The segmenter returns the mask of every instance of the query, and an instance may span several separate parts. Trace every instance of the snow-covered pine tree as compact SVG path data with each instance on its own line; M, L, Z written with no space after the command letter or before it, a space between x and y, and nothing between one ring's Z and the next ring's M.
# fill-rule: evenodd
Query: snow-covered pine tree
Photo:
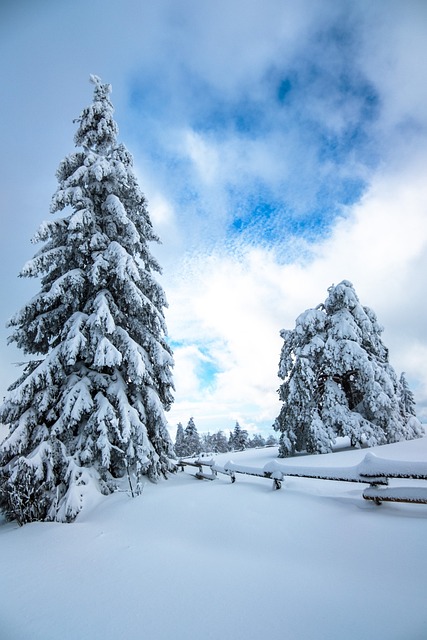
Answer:
M277 440L275 436L271 434L270 434L267 439L265 445L267 447L276 446L277 444Z
M411 415L416 416L414 395L410 389L406 379L406 376L404 372L402 372L399 381L399 403L402 415L407 416Z
M232 433L231 437L231 441L232 449L236 451L241 451L246 449L248 445L249 439L248 432L242 429L238 421L236 421L235 427Z
M201 451L202 453L206 453L213 452L213 435L208 432L209 433L202 434L200 437L200 443Z
M405 373L402 371L399 381L398 395L400 412L403 420L406 425L406 439L411 439L422 436L424 432L422 426L416 417L415 404L414 396L407 382Z
M325 453L331 450L331 445L337 436L349 436L352 446L381 444L419 436L423 432L420 424L412 414L411 419L399 409L399 385L395 371L389 363L388 352L381 339L382 327L378 324L374 311L361 305L352 284L345 280L336 286L331 286L325 303L306 311L298 317L294 331L284 330L280 333L284 340L279 367L279 375L284 381L279 390L282 408L273 428L281 432L279 453L283 457L298 451Z
M212 448L215 453L224 453L229 450L228 445L227 439L223 431L219 430L219 431L212 435Z
M192 416L189 420L185 430L185 444L186 456L193 456L198 455L201 451L201 444L199 435Z
M185 436L183 426L180 421L177 426L176 438L174 448L175 454L179 457L185 456L186 454Z
M118 130L109 96L112 87L91 76L95 88L93 102L79 117L75 143L80 149L63 159L57 171L58 187L52 199L51 212L63 214L42 224L32 241L44 244L20 272L23 277L41 277L41 290L9 321L13 331L10 340L32 357L22 376L11 388L0 410L0 421L9 425L10 434L2 444L0 452L0 506L8 517L23 523L34 520L72 521L81 508L83 495L94 486L104 493L113 491L116 478L145 475L154 480L168 472L173 451L164 412L172 403L172 354L167 342L163 309L166 305L164 291L153 275L161 270L147 244L156 240L145 201L134 174L132 157L123 144L117 142Z
M233 451L234 447L233 446L233 432L231 431L229 432L228 443L228 449L229 451Z
M266 446L266 441L264 437L260 434L254 434L254 436L249 440L248 447L253 448L262 448Z

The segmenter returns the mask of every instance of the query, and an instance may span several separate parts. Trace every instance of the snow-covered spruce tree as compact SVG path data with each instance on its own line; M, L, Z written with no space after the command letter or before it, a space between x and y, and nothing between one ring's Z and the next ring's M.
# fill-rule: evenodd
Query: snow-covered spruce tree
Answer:
M366 444L370 446L416 437L423 433L420 423L399 405L399 384L395 371L389 363L388 352L381 339L382 330L373 311L361 305L352 284L346 280L335 286L331 286L325 303L306 311L297 318L294 331L284 330L280 333L284 340L279 367L279 375L284 381L279 390L282 408L273 428L281 432L279 454L283 457L301 451L324 453L331 451L331 446L337 436L349 436L352 445L357 447Z
M416 416L414 395L410 389L406 379L406 376L404 372L402 372L399 381L399 404L401 411L402 415L407 416L411 415Z
M194 456L200 454L202 449L199 435L192 416L189 420L184 432L185 438L185 446L186 456Z
M223 431L219 430L219 431L215 433L212 437L212 446L213 452L218 453L224 453L228 451L228 444L227 439Z
M209 433L202 434L200 437L200 442L201 452L204 453L208 453L213 451L213 435L208 432Z
M32 357L22 376L11 388L0 410L0 421L9 425L10 434L0 447L0 506L9 518L23 523L35 520L71 521L81 509L83 495L94 486L105 494L115 489L115 479L128 475L129 482L143 474L154 480L168 471L173 450L164 413L172 403L172 353L165 339L166 329L163 311L166 301L163 290L153 275L160 267L148 249L148 242L159 240L154 233L144 197L138 186L130 153L117 140L118 131L109 96L111 88L92 75L95 87L93 103L79 116L75 144L80 149L64 158L57 171L58 187L52 199L51 212L63 214L42 224L34 238L34 242L43 242L41 249L23 268L22 277L41 277L41 290L9 321L13 331L10 340Z
M185 442L185 436L183 426L180 421L177 426L176 438L174 448L175 454L180 457L186 455Z
M264 437L260 434L254 434L254 436L249 440L248 447L251 448L262 448L266 446L266 442Z
M268 437L265 444L266 447L276 446L277 444L277 440L275 436L271 434Z
M400 412L403 420L406 426L406 439L411 439L422 436L424 431L422 426L416 417L415 404L414 396L408 385L404 371L402 372L399 381L398 395Z
M238 451L242 451L246 449L248 445L249 441L249 436L247 431L241 428L238 421L236 421L235 427L230 437L232 450Z

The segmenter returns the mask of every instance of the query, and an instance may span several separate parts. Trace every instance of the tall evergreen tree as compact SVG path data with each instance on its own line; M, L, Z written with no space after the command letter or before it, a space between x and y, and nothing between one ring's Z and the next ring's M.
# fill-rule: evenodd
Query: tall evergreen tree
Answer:
M264 437L260 434L254 434L254 436L249 440L248 447L253 448L261 448L266 446L266 441Z
M229 450L228 445L227 439L223 431L219 430L219 431L215 433L212 437L212 448L215 453L224 453Z
M399 409L398 394L399 385L396 374L389 362L388 352L381 339L382 327L378 324L374 311L361 305L352 284L345 280L338 285L330 287L325 303L306 311L298 317L294 331L284 330L280 333L284 339L279 366L279 375L284 381L279 390L279 395L283 405L273 427L280 432L280 455L285 456L304 450L321 453L331 451L331 446L336 436L349 436L353 446L382 444L421 435L421 426L413 415L409 426L408 419Z
M241 451L247 448L249 440L249 436L247 431L241 428L238 421L236 421L235 427L230 437L231 441L232 449L236 451Z
M202 434L200 437L200 442L201 452L206 453L212 452L214 451L213 446L214 441L213 440L214 436L208 432L209 433Z
M406 426L406 439L411 439L419 437L423 434L423 429L416 416L415 405L416 405L413 393L410 389L403 371L399 379L398 396L400 413L403 421Z
M200 454L202 449L199 435L192 416L189 420L185 430L185 440L186 456L194 456Z
M42 224L32 241L44 244L22 270L21 276L41 278L41 291L9 321L13 331L10 340L32 357L22 376L11 388L0 410L0 421L9 425L10 435L2 444L0 454L0 505L8 517L23 523L34 520L71 521L80 510L84 494L94 485L104 493L112 492L117 478L145 474L154 480L170 468L169 458L173 453L164 412L172 403L172 354L167 342L163 309L166 305L164 291L153 275L161 270L147 245L156 240L145 201L134 174L132 157L123 144L117 142L118 131L109 95L112 88L95 76L90 76L95 88L93 102L79 117L75 142L79 150L69 155L60 163L57 173L58 187L52 199L51 212L63 214Z
M277 440L275 436L271 434L270 434L267 439L265 445L267 447L276 446L277 444Z
M185 456L186 454L185 436L183 426L180 421L177 426L177 430L176 435L175 444L174 446L175 454L180 457Z
M406 379L405 373L402 371L399 381L399 403L402 415L407 416L416 416L414 395L410 389Z

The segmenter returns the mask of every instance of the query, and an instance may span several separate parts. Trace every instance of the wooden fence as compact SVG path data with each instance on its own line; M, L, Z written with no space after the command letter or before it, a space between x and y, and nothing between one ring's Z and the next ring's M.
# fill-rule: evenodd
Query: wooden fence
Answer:
M214 459L180 460L176 465L183 471L185 467L197 468L197 472L193 474L197 479L215 480L218 473L229 476L234 484L238 474L258 477L273 480L273 489L280 489L286 476L360 483L370 485L363 490L362 495L364 499L373 501L379 505L384 501L403 502L427 504L427 487L421 486L389 486L389 479L420 480L427 481L427 462L405 462L380 458L369 452L362 461L357 465L349 467L314 467L282 463L275 460L260 469L228 462L223 466L217 464Z

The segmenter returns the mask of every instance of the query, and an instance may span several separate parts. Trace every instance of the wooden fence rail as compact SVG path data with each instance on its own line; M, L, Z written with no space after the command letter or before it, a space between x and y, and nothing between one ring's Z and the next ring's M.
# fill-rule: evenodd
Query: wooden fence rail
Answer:
M390 460L377 457L369 452L359 464L348 467L319 467L289 464L275 460L267 464L262 468L257 468L236 464L230 461L223 466L216 463L214 459L179 460L177 466L183 471L186 466L199 469L194 475L199 479L215 480L218 473L229 476L234 484L237 474L264 478L273 480L273 489L280 489L283 481L287 476L325 480L362 483L370 485L361 493L364 499L380 504L385 501L419 503L427 504L427 487L413 486L389 486L389 479L410 479L427 481L427 462ZM210 473L204 472L204 467L209 469Z

